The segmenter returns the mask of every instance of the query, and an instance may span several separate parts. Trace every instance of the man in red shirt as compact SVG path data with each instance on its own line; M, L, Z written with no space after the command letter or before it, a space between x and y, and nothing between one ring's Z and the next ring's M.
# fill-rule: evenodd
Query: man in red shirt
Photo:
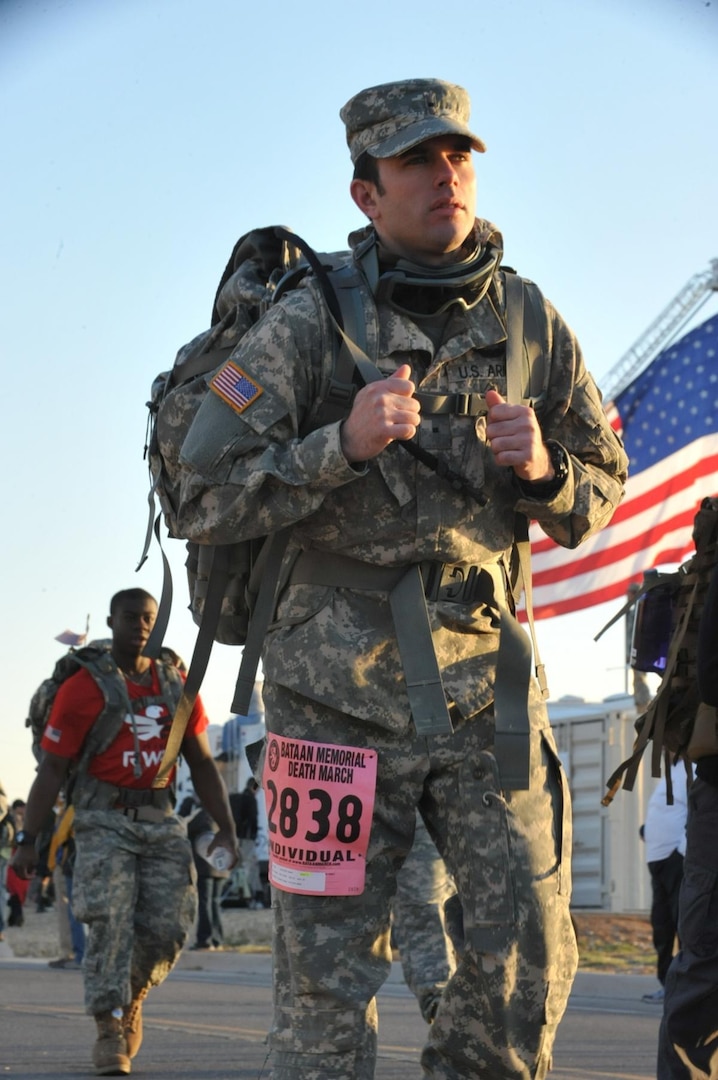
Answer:
M14 867L21 876L29 876L36 862L35 839L63 787L69 787L75 811L76 859L73 888L73 911L89 927L84 964L85 1001L88 1012L96 1018L98 1034L92 1057L97 1075L127 1075L142 1038L141 1007L148 990L161 983L175 964L196 917L196 894L192 853L183 822L174 814L171 789L152 789L183 685L178 669L169 662L151 660L142 654L157 614L155 598L140 588L118 592L111 601L108 624L112 632L111 650L90 661L60 686L41 743L44 754L28 798L23 832L18 835ZM226 790L213 758L206 733L208 718L198 698L183 740L182 753L189 767L196 795L220 827L212 847L224 846L237 861L237 841Z

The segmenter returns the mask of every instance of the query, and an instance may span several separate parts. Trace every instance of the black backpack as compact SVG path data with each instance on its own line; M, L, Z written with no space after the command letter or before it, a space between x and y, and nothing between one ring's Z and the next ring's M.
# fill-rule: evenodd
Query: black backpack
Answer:
M695 554L674 573L646 575L642 588L614 617L608 625L633 606L645 604L650 614L642 619L637 614L631 664L639 671L640 656L657 650L643 647L642 636L666 639L665 662L658 690L646 709L634 722L637 733L631 756L618 767L607 781L608 792L601 802L608 806L621 785L627 790L633 789L638 769L648 742L652 742L651 771L654 777L660 777L662 758L666 777L668 801L672 801L670 757L674 756L684 760L690 773L691 763L708 753L718 753L718 733L716 729L716 710L700 702L696 668L699 625L705 598L718 554L718 497L703 498L694 519L693 534ZM668 620L665 630L661 633L660 618Z

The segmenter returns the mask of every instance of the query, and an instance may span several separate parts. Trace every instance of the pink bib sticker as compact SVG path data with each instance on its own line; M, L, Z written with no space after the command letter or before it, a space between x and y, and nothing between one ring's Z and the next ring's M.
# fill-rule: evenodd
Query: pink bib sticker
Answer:
M371 827L376 786L377 752L372 750L269 735L263 775L269 832L269 881L283 891L313 895L358 895L364 891L367 850Z

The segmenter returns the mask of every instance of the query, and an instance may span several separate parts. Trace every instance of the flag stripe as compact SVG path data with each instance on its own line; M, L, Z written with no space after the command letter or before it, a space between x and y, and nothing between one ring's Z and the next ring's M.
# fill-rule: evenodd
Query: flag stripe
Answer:
M587 541L586 547L596 545L611 546L611 530L625 523L633 521L633 526L640 528L642 522L633 520L649 510L662 509L668 495L681 497L685 492L685 486L712 477L718 482L718 436L707 436L634 478L630 476L626 486L626 496L613 515L609 524L598 534ZM532 554L553 552L559 554L563 550L542 532L537 525L531 525Z
M624 546L614 543L599 566L592 565L589 559L577 560L577 564L557 564L548 572L540 570L533 576L533 600L535 618L544 618L552 615L577 611L624 595L629 584L641 580L644 571L660 564L681 563L693 552L692 529L694 517L702 498L716 493L716 477L710 476L689 487L687 509L671 518L659 516L653 527L629 535Z
M645 571L658 565L684 562L693 552L692 530L695 514L703 497L718 494L718 365L716 361L716 322L710 319L661 354L606 410L622 436L631 462L625 496L608 525L575 550L564 549L545 536L535 522L530 529L533 567L533 604L536 619L569 613L625 596L629 583L640 581Z
M606 527L567 557L564 549L543 537L532 549L537 556L534 572L534 581L540 584L556 579L556 571L580 573L587 569L607 565L612 561L614 550L619 552L628 545L639 551L646 535L660 528L666 531L677 518L690 530L697 502L705 492L705 483L711 488L715 485L716 472L718 468L718 435L700 441L707 453L695 463L683 451L665 463L671 479L652 492L634 496L630 478L627 484L627 497L636 507L636 513L618 520L616 515ZM536 534L537 526L533 525L531 532L532 539Z

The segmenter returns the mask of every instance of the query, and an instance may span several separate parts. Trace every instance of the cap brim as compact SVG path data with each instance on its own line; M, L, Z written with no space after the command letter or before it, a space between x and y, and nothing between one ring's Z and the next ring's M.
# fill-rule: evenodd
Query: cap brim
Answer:
M482 153L486 151L485 143L465 127L444 117L435 117L414 123L375 145L367 147L367 151L373 158L386 158L398 156L415 146L429 139L445 135L457 135L467 138L470 142L473 149Z

